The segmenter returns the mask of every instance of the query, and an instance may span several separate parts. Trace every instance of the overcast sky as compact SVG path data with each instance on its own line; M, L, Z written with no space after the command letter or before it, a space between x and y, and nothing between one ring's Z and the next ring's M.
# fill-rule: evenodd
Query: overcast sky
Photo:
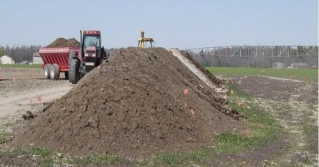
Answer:
M168 48L189 48L213 46L246 45L318 45L318 0L312 0L190 0L160 0L156 1L144 0L97 0L93 1L81 0L0 0L0 45L47 45L59 37L79 39L79 30L88 29L94 29L101 30L103 44L106 48L119 47L137 46L137 40L140 36L140 31L145 29L145 36L154 38L156 46Z

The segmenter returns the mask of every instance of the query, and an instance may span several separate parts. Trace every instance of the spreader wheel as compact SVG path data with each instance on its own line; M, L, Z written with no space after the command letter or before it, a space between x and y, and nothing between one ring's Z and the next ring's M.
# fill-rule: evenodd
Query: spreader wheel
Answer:
M56 63L52 65L50 69L50 78L54 80L58 80L60 77L60 70L58 64L57 65Z
M44 75L45 79L50 79L50 70L52 65L50 64L46 64L44 67Z

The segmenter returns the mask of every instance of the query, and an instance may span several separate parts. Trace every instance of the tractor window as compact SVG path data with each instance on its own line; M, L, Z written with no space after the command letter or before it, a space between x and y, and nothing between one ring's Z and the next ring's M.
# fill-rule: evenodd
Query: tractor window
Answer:
M83 40L84 41L83 46L84 44L84 49L88 46L96 46L96 48L100 48L100 36L86 35Z

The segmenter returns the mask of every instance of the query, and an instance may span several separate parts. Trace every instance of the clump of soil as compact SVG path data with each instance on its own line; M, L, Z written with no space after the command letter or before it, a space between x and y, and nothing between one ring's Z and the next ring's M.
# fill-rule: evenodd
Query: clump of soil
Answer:
M27 114L23 114L22 118L25 120L35 119L33 118L37 117L37 115L32 113L31 111L27 111Z
M62 47L80 47L80 43L74 38L68 39L68 40L64 38L60 37L61 38L58 38L51 43L47 46L45 47L47 48Z
M145 49L133 48L115 50L111 57L80 80L76 86L39 116L31 121L27 126L14 136L13 140L7 144L16 147L26 147L33 146L50 148L62 153L81 156L97 153L136 158L145 158L160 152L175 152L196 150L205 147L211 147L214 134L243 129L242 123L234 118L237 113L224 111L223 102L219 97L215 97L212 89L201 86L205 84L183 64L169 52L162 48L151 48Z

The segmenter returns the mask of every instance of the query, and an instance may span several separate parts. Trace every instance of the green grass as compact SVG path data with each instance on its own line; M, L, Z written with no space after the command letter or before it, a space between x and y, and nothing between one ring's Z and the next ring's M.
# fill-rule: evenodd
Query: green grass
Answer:
M312 81L314 82L318 82L318 69L282 69L262 68L244 68L224 67L206 67L206 69L210 72L215 75L232 76L258 76L256 75L263 76L267 76L281 78L290 78L290 76L295 75L295 79L303 80L305 76L306 77ZM264 72L261 71L265 70L264 71Z
M5 132L0 132L0 144L4 144L6 141L7 136L8 138L8 134Z
M0 165L15 166L62 166L67 164L75 166L106 166L127 163L125 164L129 164L129 162L123 159L116 157L112 157L104 155L95 155L84 157L79 157L61 156L57 153L52 150L45 148L34 147L29 149L16 149L9 151L0 151Z
M82 158L76 157L71 157L67 158L66 162L67 164L84 165L94 165L98 166L105 165L113 165L122 164L124 163L129 164L129 161L119 157L115 157L104 155L91 155L93 156L81 157Z
M307 151L308 151L314 154L318 154L318 127L319 126L315 125L308 124L303 127L303 135L305 136L306 142L306 147Z
M39 64L0 64L0 68L41 68L41 65Z
M0 162L2 162L0 165L11 166L53 166L53 164L60 164L56 159L57 157L55 152L51 150L44 148L40 148L34 147L36 148L26 149L16 149L9 151L1 151L0 149Z

